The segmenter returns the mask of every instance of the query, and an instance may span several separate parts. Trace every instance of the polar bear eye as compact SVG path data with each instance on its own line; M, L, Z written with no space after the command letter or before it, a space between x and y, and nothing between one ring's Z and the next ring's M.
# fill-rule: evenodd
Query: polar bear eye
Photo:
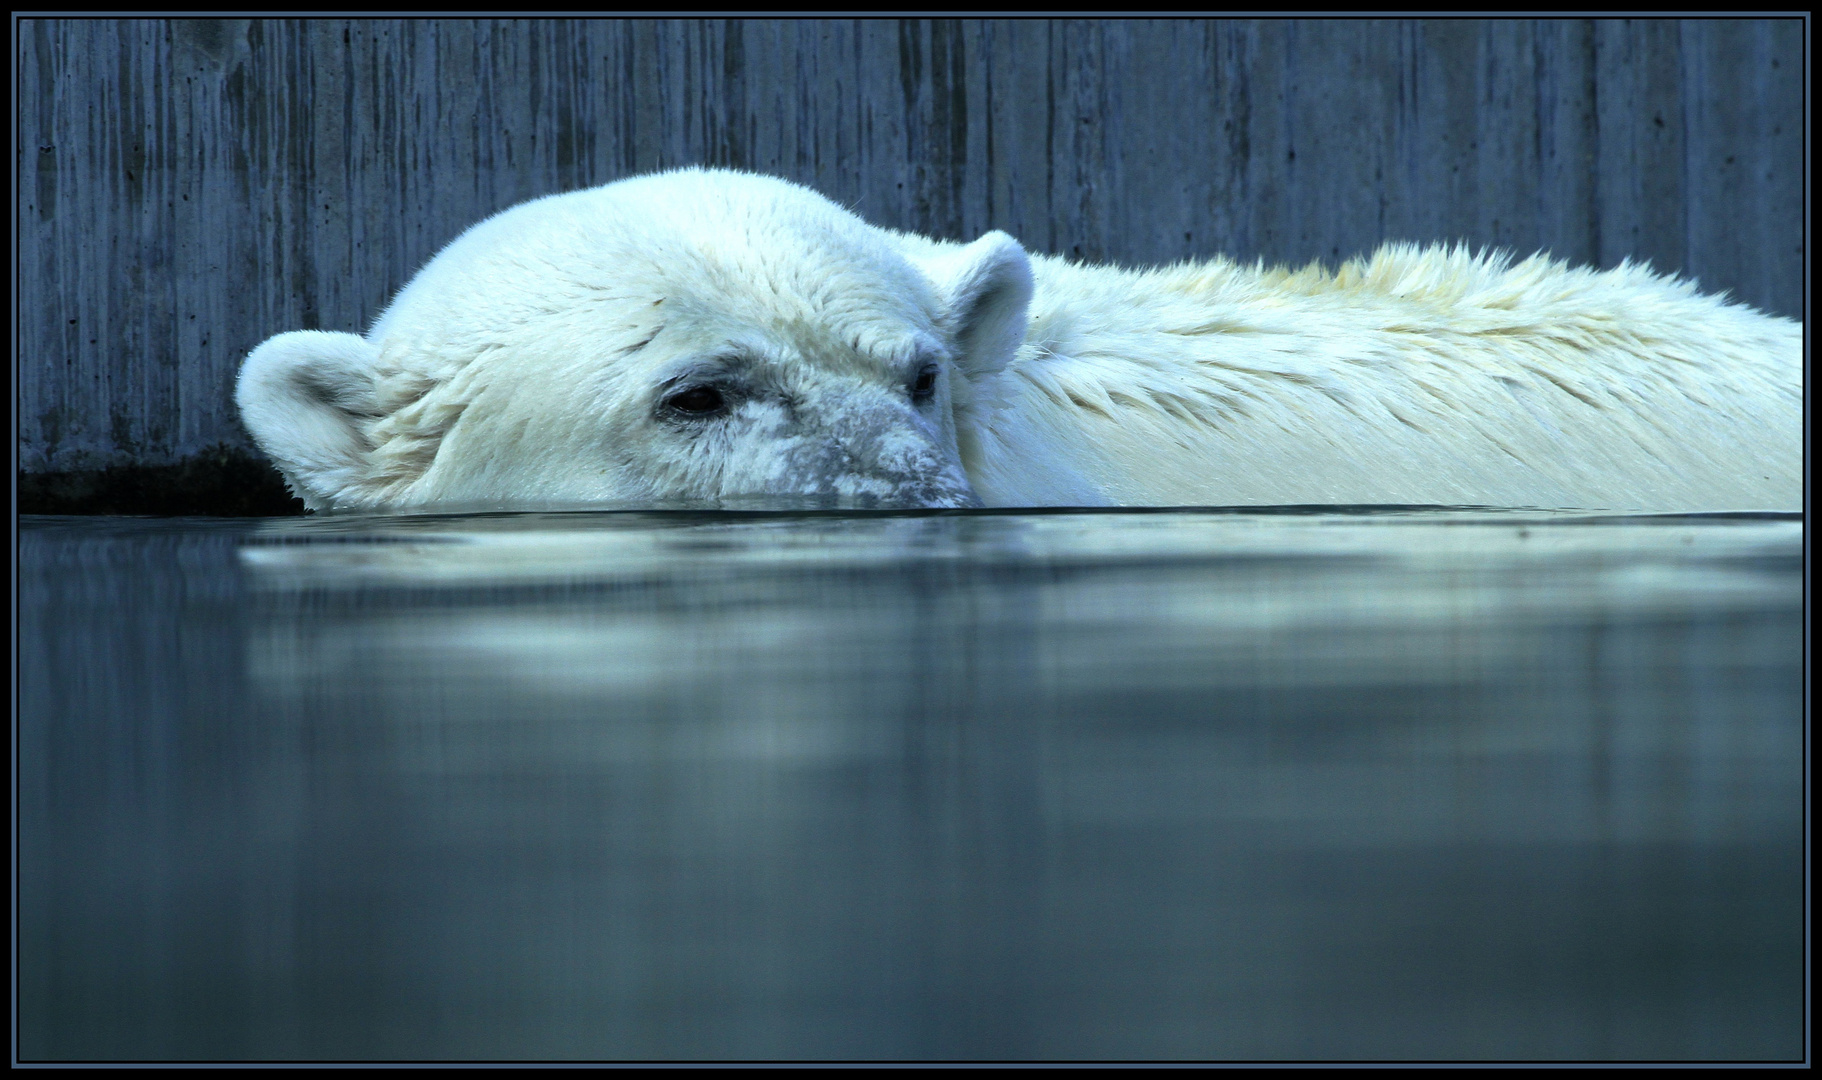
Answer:
M667 408L694 418L704 417L722 411L726 405L724 395L714 387L698 386L675 393L664 400L664 404Z
M911 389L913 398L921 400L930 398L934 393L939 372L935 366L928 366L920 371Z

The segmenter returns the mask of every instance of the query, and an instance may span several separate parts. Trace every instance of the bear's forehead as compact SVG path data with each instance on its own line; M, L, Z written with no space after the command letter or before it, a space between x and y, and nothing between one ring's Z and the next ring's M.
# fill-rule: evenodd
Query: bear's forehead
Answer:
M671 178L682 184L632 183L608 188L619 195L611 229L631 230L634 243L651 254L650 267L676 284L699 286L725 296L730 303L797 312L824 312L847 317L868 313L916 319L926 314L932 300L927 283L886 234L814 192L769 179L733 174L688 174ZM696 199L675 198L677 186L696 189Z
M883 359L900 359L928 347L936 335L928 288L903 259L858 259L840 249L781 244L764 252L704 244L693 246L686 257L672 260L654 275L663 318L684 320L724 333L748 327L811 352L840 344Z
M630 355L636 343L654 340L700 352L724 340L766 343L760 354L899 368L941 344L936 300L929 282L884 233L812 192L754 178L688 174L631 182L524 204L472 229L433 260L374 325L374 335L447 342L520 340L536 350L556 342L567 351L586 341L619 355Z
M889 315L867 305L831 305L793 310L788 305L735 302L727 294L686 294L670 298L663 304L662 331L657 337L664 352L747 361L799 364L805 362L821 367L891 371L943 355L942 339L917 320Z

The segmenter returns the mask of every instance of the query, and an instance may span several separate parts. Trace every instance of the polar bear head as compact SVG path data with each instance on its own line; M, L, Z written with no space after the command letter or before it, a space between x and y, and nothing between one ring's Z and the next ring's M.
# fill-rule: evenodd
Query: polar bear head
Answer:
M432 259L396 297L366 335L310 331L279 334L254 349L242 367L236 395L246 427L308 506L372 508L452 504L711 502L737 496L832 496L864 507L950 507L979 505L958 453L957 418L974 398L973 384L997 374L1023 339L1033 280L1027 257L1015 239L995 231L968 245L938 243L874 228L816 193L778 179L692 168L523 203L471 228Z

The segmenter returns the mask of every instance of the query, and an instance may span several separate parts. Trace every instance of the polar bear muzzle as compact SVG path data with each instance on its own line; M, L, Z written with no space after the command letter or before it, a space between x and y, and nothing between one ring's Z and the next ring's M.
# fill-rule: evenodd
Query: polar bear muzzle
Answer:
M920 371L902 396L858 380L842 385L824 385L784 395L755 391L733 380L676 387L661 397L654 418L664 435L642 445L655 486L699 498L821 497L859 508L961 508L982 506L940 424L928 413L936 392L937 373Z

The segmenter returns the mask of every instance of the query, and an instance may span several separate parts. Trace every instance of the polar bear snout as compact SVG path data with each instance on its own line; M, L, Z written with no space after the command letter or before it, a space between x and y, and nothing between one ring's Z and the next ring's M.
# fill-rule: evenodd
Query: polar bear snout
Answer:
M983 505L968 480L957 454L944 446L940 434L918 416L901 416L896 424L889 422L871 424L842 441L843 449L856 459L862 478L887 487L879 496L882 508L975 508Z
M767 492L834 496L881 508L968 508L982 505L956 458L931 437L906 424L887 429L845 434L823 433L802 438L784 450L783 483Z
M886 509L949 508L976 508L984 505L970 485L957 460L946 460L940 445L917 434L896 431L851 442L830 438L804 448L798 455L795 490L803 494L836 495L865 506Z
M964 508L982 506L945 431L908 404L865 400L875 395L860 394L846 400L832 395L788 409L771 402L747 402L725 420L733 429L714 494L737 497L776 495L831 497L864 508Z

